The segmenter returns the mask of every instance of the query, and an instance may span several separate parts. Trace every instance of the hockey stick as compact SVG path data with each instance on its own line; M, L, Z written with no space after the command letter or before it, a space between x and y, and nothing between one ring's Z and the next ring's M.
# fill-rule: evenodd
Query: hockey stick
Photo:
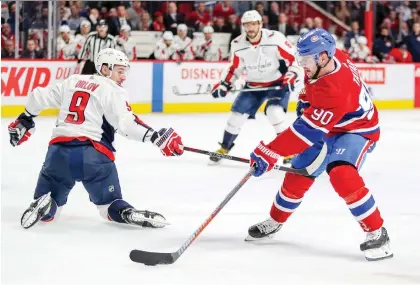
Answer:
M217 207L201 226L187 239L178 251L170 253L152 252L145 251L139 250L132 250L130 253L130 259L135 262L153 266L159 264L173 264L186 250L197 238L200 234L224 207L238 191L248 180L251 177L255 170L254 168L250 168L248 172L234 188Z
M249 159L242 158L224 154L219 153L215 152L205 151L207 150L197 149L193 148L184 146L184 150L186 151L193 152L210 156L214 156L229 160L241 162L246 163L250 163ZM306 168L300 169L296 169L282 166L278 165L275 165L273 169L297 174L305 176L309 176L309 174Z
M279 90L283 88L280 86L275 86L273 87L268 87L256 88L250 89L252 88L242 89L234 89L227 91L230 92L247 92L260 91L264 91ZM206 95L210 94L209 92L195 93L180 93L176 87L174 85L173 87L173 93L178 96L182 96L199 95Z

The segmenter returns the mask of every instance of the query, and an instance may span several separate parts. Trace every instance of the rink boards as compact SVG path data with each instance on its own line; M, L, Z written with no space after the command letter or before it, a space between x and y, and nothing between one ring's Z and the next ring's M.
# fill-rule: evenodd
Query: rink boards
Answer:
M221 80L225 75L229 66L228 62L215 63L201 62L187 62L179 64L173 62L151 61L136 61L131 63L131 68L124 86L128 90L130 103L135 113L161 112L166 113L228 112L237 94L231 93L224 98L215 99L208 93L214 84ZM59 82L73 74L79 73L76 61L40 60L27 61L23 60L11 61L3 60L1 68L2 117L15 116L22 112L29 93L38 86L47 86L55 82ZM379 109L408 109L420 106L420 64L395 64L391 65L381 64L357 64L361 76L370 88L375 102ZM296 105L296 96L292 96L289 105L289 110L294 110ZM51 109L40 113L44 115L57 115L57 110ZM239 79L235 87L240 89L244 82ZM196 95L180 95L186 93L205 93Z

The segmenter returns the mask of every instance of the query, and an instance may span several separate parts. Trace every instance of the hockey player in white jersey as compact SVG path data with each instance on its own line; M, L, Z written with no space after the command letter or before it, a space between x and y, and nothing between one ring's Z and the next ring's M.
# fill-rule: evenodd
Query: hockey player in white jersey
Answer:
M206 61L221 61L222 59L222 52L219 46L213 42L213 34L214 30L211 26L207 26L203 28L204 38L196 47L196 55Z
M163 34L162 39L157 42L155 47L154 54L155 59L162 60L169 60L176 51L176 47L173 40L173 35L171 31L165 31Z
M50 221L57 217L62 207L66 204L68 195L76 182L81 181L88 192L90 200L97 206L102 217L111 221L149 227L162 227L166 225L165 218L159 213L136 209L123 199L114 158L114 134L117 132L127 138L143 142L150 142L159 148L164 156L183 155L183 145L180 137L172 128L156 131L146 124L133 114L127 100L127 91L121 87L129 67L129 61L125 54L114 49L108 48L100 51L95 60L96 75L72 75L61 83L57 83L45 88L38 87L29 95L25 110L8 128L12 146L18 146L28 140L35 130L34 117L46 108L59 108L59 113L44 163L40 173L34 195L34 200L22 216L21 225L26 229L41 221Z
M63 25L59 27L60 35L57 39L57 58L60 59L66 60L75 59L76 55L75 53L75 49L77 44L74 37L70 32L70 27L67 25Z
M135 42L130 39L130 33L131 29L130 26L125 24L121 26L120 30L120 34L116 39L117 44L116 48L121 51L125 53L129 59L129 60L133 60L137 59Z
M248 118L253 118L259 108L265 101L267 102L264 112L277 134L281 133L285 129L284 122L288 104L290 92L298 92L303 85L303 70L295 62L295 49L280 32L263 29L261 16L255 9L244 13L241 20L245 32L231 42L231 65L225 78L213 87L212 94L214 98L225 97L237 79L241 77L242 73L246 72L246 89L282 86L281 90L242 92L236 99L231 108L231 114L226 126L221 147L217 152L226 154L232 149L235 140L240 132L243 125ZM218 164L222 158L216 156L210 156L210 165Z
M185 24L179 24L177 28L177 34L174 38L174 43L176 47L177 50L172 57L173 60L180 61L187 61L194 60L195 58L195 54L193 46L193 42L191 38L187 36L188 28Z
M76 56L80 53L85 42L91 30L91 25L90 21L86 20L82 20L80 26L80 33L75 36L76 47L74 52Z

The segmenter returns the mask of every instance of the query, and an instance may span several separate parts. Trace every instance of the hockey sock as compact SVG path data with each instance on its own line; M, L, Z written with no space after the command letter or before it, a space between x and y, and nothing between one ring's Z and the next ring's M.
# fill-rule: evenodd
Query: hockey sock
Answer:
M223 138L222 147L226 149L226 150L230 150L230 149L232 146L234 141L237 137L238 136L237 134L235 135L230 133L226 131L225 130Z
M276 221L280 223L284 223L298 207L300 205L304 195L314 182L315 179L291 173L287 173L284 180L283 184L281 188L277 194L272 206L270 213L271 217Z
M363 180L356 169L350 165L340 165L331 169L329 173L331 183L337 193L344 199L350 210L350 211L365 232L370 232L381 228L383 224L383 220L377 207L373 196L370 191L366 188Z
M56 201L53 199L52 198L51 207L48 213L43 217L41 219L42 222L49 222L53 221L57 212L58 207Z
M109 205L108 210L108 218L113 221L120 223L126 223L122 218L120 213L122 209L129 208L134 208L134 207L125 201L121 199L119 199L114 201Z

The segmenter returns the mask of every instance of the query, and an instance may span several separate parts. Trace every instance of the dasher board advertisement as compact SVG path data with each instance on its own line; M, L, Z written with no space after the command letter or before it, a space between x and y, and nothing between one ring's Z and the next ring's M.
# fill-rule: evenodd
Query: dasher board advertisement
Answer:
M15 60L13 61L2 61L1 72L1 84L2 106L13 105L25 105L27 98L31 91L37 87L45 87L51 84L62 81L71 75L81 73L76 61L27 61ZM152 95L153 83L152 72L153 62L146 62L144 63L134 63L129 70L127 79L124 83L124 87L128 91L130 103L145 103L150 104L152 100Z

